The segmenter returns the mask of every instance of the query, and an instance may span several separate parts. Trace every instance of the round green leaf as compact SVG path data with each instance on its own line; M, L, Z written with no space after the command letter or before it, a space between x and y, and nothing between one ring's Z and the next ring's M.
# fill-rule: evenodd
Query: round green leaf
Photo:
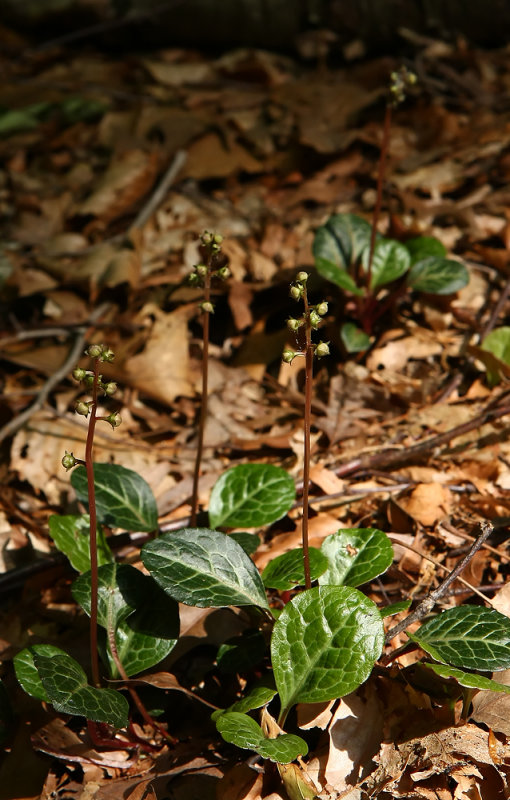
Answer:
M241 748L253 750L263 757L279 763L289 763L301 755L306 755L308 747L304 740L292 734L282 734L273 739L265 738L261 728L250 716L237 712L226 712L216 719L216 725L224 740Z
M276 689L268 686L258 685L253 688L247 695L240 700L236 702L226 709L218 709L211 714L211 718L214 722L223 714L234 711L236 712L245 713L251 710L259 708L268 704L276 694Z
M348 353L353 353L362 352L370 348L371 340L370 336L358 327L355 323L348 322L341 325L340 333L342 341Z
M300 702L309 703L322 702L341 697L353 691L368 678L375 662L381 653L384 639L382 618L375 604L359 591L350 587L320 586L301 593L288 603L274 626L271 644L272 662L276 685L281 699L283 718L294 704Z
M428 257L444 258L447 253L446 249L440 241L434 237L424 236L420 236L406 241L405 245L411 256L411 265Z
M266 588L272 588L281 591L288 591L305 583L303 552L303 548L296 548L275 558L267 564L262 574L262 579ZM310 579L314 581L325 572L329 565L328 559L318 548L309 547Z
M129 706L125 697L115 690L107 689L98 689L88 685L86 675L81 666L72 658L62 651L58 654L44 655L36 650L33 654L34 663L45 691L49 700L53 705L56 711L76 715L83 716L92 721L108 723L119 728L127 726Z
M394 240L388 239L381 239L376 242L373 255L370 284L370 288L373 289L387 284L401 277L409 268L411 261L411 257L409 252L405 246ZM362 260L363 266L366 272L368 268L369 251L365 249Z
M340 529L337 533L330 535L324 539L321 548L322 553L326 556L329 562L329 567L320 577L318 582L322 585L339 585L358 586L371 580L386 571L393 561L394 553L392 545L387 535L378 529L368 528L352 528L350 529Z
M270 464L244 464L229 469L221 476L214 486L211 494L209 510L209 519L212 527L257 527L271 523L283 517L294 503L296 491L293 479L284 469Z
M341 288L359 296L363 294L362 290L358 288L348 271L357 261L365 249L369 247L371 235L371 225L365 220L355 215L349 214L338 214L329 218L325 225L320 227L315 234L313 245L313 250L316 268L321 275Z
M474 673L467 673L459 669L442 664L435 664L424 662L421 665L431 670L442 678L452 678L457 681L460 685L468 688L472 688L510 694L510 686L501 684L496 681Z
M465 287L469 281L469 274L465 266L458 261L430 256L413 264L407 277L407 283L414 290L432 294L445 295L451 294Z
M437 661L463 668L484 671L496 671L510 668L510 618L493 609L476 606L460 606L443 612L423 624L415 634L406 634Z
M157 528L158 516L156 501L151 489L145 480L135 472L116 464L100 463L94 465L94 478L96 494L96 502L98 521L110 527L121 528L131 531L152 531ZM71 483L76 492L79 501L88 507L88 495L86 471L84 466L79 466L72 472Z
M37 644L24 649L14 656L13 661L16 677L18 681L26 693L42 701L49 702L49 698L43 685L34 662L34 654L51 657L55 655L66 654L61 649L55 646L46 644Z
M66 555L75 570L81 573L90 570L90 548L89 515L54 515L49 518L49 528L50 534L57 548ZM106 564L112 562L113 556L103 531L100 526L97 531L97 556L99 565Z
M171 651L176 644L179 632L178 604L162 590L150 576L143 575L139 570L129 565L109 564L98 569L98 623L106 629L110 626L114 633L118 656L126 672L130 676L150 668L162 661ZM76 580L72 588L73 596L90 616L91 590L89 572ZM112 678L120 677L110 649L109 637L106 636L106 650Z
M263 584L258 570L239 544L228 535L213 530L188 528L174 533L166 534L144 545L141 552L142 561L165 592L180 602L197 607L219 607L233 605L255 605L266 609L268 605Z

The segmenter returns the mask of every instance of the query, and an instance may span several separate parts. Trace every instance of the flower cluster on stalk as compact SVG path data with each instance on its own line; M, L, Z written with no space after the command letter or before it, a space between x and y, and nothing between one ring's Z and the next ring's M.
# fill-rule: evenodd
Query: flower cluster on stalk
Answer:
M311 306L308 305L307 294L307 289L308 273L301 271L296 275L296 281L290 286L290 294L291 298L297 301L304 300L305 310L299 318L290 317L287 321L287 326L290 331L297 334L301 327L308 325L313 330L318 329L328 311L328 303L323 301ZM318 359L330 354L329 342L321 341L313 345L314 349L314 354ZM295 351L287 347L283 352L282 359L285 363L291 364L295 357L306 355L301 351Z
M205 231L200 237L201 252L204 257L204 261L194 266L193 271L188 277L189 284L194 287L204 287L211 279L216 278L222 280L226 280L231 274L230 270L226 264L226 260L221 251L221 247L223 240L222 234ZM200 310L206 313L214 313L214 305L208 299L199 304Z
M84 353L99 363L111 363L114 359L114 352L108 347L102 344L91 344ZM77 367L72 374L74 379L83 384L89 389L93 389L95 379L95 371ZM97 390L101 391L107 397L111 397L117 392L117 384L113 381L103 380L103 376L99 374L97 378ZM80 399L75 402L75 413L88 419L93 407L93 401ZM66 451L61 463L66 471L84 462L80 459L75 458L74 454ZM109 423L114 429L120 425L122 421L119 412L112 412L105 416L99 416L95 419Z

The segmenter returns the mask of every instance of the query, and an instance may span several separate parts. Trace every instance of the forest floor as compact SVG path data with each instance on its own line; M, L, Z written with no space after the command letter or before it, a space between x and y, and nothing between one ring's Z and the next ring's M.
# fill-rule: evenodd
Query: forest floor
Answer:
M126 753L100 754L87 746L80 730L20 691L12 669L12 657L30 642L50 642L86 652L87 626L70 593L73 571L56 553L48 532L48 517L77 507L61 458L67 448L79 456L84 447L87 424L72 411L80 390L70 378L75 341L108 343L117 357L103 372L120 386L114 405L123 420L120 430L96 432L95 461L114 461L143 475L157 498L161 530L188 524L201 382L200 292L185 280L199 260L198 241L202 231L220 232L232 277L214 288L209 405L200 491L201 507L207 508L210 488L227 467L248 461L282 465L302 486L303 444L303 364L282 364L282 349L296 344L285 322L296 310L288 289L300 269L311 273L313 297L330 305L320 337L330 342L331 355L316 365L313 402L310 543L315 546L339 528L374 527L390 534L396 557L386 576L364 588L377 603L421 599L454 567L486 520L495 527L488 544L474 556L462 576L496 608L509 615L507 530L510 517L509 405L504 363L490 386L480 342L490 330L504 326L510 277L510 50L489 52L432 41L407 44L406 63L418 76L417 87L394 114L379 231L403 239L420 235L436 236L470 271L470 284L453 296L409 295L381 319L368 352L347 357L338 331L347 306L338 287L316 276L312 251L314 232L333 213L353 212L372 220L388 75L401 63L387 57L319 67L263 51L234 51L215 57L180 49L115 56L89 47L30 50L27 43L4 29L0 96L1 336L0 658L2 679L15 717L11 722L2 699L5 755L0 767L0 795L4 798L241 798L283 797L273 771L251 769L247 753L223 743L203 708L181 691L167 691L172 710L165 722L179 743L141 761ZM323 788L321 797L459 799L509 797L510 747L509 696L480 691L461 720L462 700L375 675L357 692L325 711L305 766ZM160 666L206 698L214 689L214 652L231 633L231 620L217 613L214 625L207 625L208 612L180 619L196 646ZM271 558L301 544L300 507L263 532L254 560L261 570ZM443 608L477 599L470 587L456 581L441 601ZM138 541L132 537L117 554L137 565ZM405 653L394 670L411 668L421 653Z

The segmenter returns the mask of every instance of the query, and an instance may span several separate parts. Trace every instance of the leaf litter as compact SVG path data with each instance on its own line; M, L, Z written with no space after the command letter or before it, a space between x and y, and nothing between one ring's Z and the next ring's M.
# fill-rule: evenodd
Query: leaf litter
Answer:
M48 535L48 516L71 509L74 498L60 461L65 445L84 446L85 429L70 411L77 390L64 376L19 428L15 421L41 393L49 377L65 364L71 342L83 328L88 340L103 337L118 355L104 373L121 387L119 410L125 423L120 436L98 431L95 457L136 470L150 483L158 501L162 531L184 526L188 518L199 403L200 350L196 308L201 296L184 281L198 255L196 237L204 229L221 231L233 278L215 292L216 313L212 324L210 396L200 500L207 507L211 487L228 466L249 461L283 465L301 486L302 368L280 363L283 346L293 345L284 322L293 309L287 291L297 269L313 270L313 232L333 213L355 212L369 219L373 210L386 76L397 64L387 56L320 71L291 58L256 50L237 50L215 58L177 48L125 59L90 50L71 54L58 47L39 62L27 48L22 59L9 65L0 103L11 114L0 117L2 232L0 271L7 308L0 340L4 387L1 403L4 445L2 463L2 676L20 709L19 731L0 769L0 783L12 798L62 796L148 798L194 794L228 800L282 797L273 775L258 772L219 742L190 691L216 706L234 702L243 678L212 679L208 648L242 633L244 621L232 611L191 610L183 621L185 636L153 682L168 688L174 734L182 741L172 750L141 754L121 749L97 753L84 731L57 717L48 722L15 686L10 659L23 646L45 640L83 652L85 627L70 596L68 568L55 554ZM364 358L349 359L341 347L337 321L330 315L325 329L336 355L317 369L313 407L310 544L316 546L337 529L375 524L392 534L396 557L384 580L371 583L368 595L380 604L425 595L456 562L478 519L495 525L493 547L480 551L463 576L509 616L504 584L509 569L504 536L510 518L507 367L499 365L502 384L487 383L487 370L498 368L478 346L488 328L505 325L508 303L492 315L508 280L508 116L497 99L507 94L508 53L439 44L416 47L412 61L421 89L394 115L381 232L394 236L433 235L470 266L471 283L452 298L420 297L401 304ZM436 680L432 694L405 680L416 659L411 653L391 677L374 674L362 689L322 713L310 757L294 768L308 774L322 797L491 798L505 795L510 764L507 695L481 691L474 697L470 722L460 724L461 702L453 680ZM264 535L254 560L259 568L301 542L301 518L297 507ZM118 553L139 566L139 538L124 536ZM156 193L179 150L186 156L160 198ZM450 607L468 598L470 590L457 581L446 601ZM31 719L34 749L53 756L51 761L33 753L26 768L27 724ZM100 323L88 331L91 311L100 302L108 303ZM323 283L318 288L335 307L336 293Z

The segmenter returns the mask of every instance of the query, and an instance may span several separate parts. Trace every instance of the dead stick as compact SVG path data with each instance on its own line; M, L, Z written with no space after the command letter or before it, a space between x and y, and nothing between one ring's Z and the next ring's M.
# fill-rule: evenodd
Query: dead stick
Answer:
M0 429L0 442L14 434L39 410L44 406L51 391L62 380L66 378L71 370L76 364L82 354L88 328L96 323L105 311L109 308L109 304L105 303L97 307L91 314L87 323L76 330L76 338L63 364L53 373L49 377L39 392L34 402Z
M465 556L456 566L446 578L436 589L432 590L426 598L422 600L413 612L390 629L386 635L385 639L386 645L398 634L407 629L410 625L426 616L432 609L439 599L443 596L450 586L458 577L472 559L475 554L494 530L493 526L487 520L480 523L481 532Z

